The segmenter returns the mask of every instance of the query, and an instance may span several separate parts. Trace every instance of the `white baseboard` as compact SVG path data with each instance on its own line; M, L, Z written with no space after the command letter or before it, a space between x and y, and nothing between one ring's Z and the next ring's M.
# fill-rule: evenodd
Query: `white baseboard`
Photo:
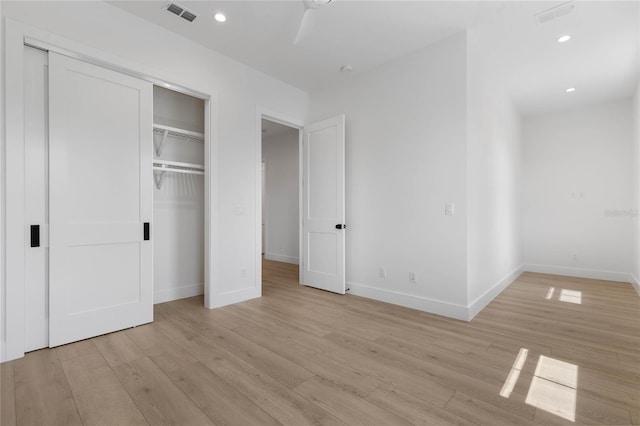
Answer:
M508 274L475 300L467 307L461 305L434 299L369 286L351 282L347 283L351 294L373 299L384 302L394 304L464 321L470 321L496 297L507 287L520 276L523 270L522 265Z
M158 290L154 290L154 304L162 303L171 301L195 296L203 294L204 292L202 283L185 286L181 286Z
M523 265L521 265L507 275L475 300L468 305L468 321L470 321L479 313L494 299L523 273Z
M630 274L631 278L630 282L640 297L640 279L633 274Z
M364 297L388 303L419 310L426 312L466 321L468 320L468 311L465 306L419 296L369 286L352 282L348 282L346 286L350 289L349 293L355 295Z
M210 309L221 307L241 302L261 297L262 293L260 285L253 286L216 294L212 304L207 306L207 300L205 300L205 306Z
M299 264L299 260L298 257L276 254L269 253L265 253L264 258L267 260L269 260L281 262L295 264Z
M550 265L530 264L523 264L523 271L549 274L585 278L623 282L629 282L631 279L631 274L619 272L587 269Z

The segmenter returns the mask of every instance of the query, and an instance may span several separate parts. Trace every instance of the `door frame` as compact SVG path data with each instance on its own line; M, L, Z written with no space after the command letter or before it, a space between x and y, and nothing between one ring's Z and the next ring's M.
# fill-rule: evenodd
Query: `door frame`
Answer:
M302 210L303 204L302 194L303 188L302 184L303 170L303 154L302 150L303 144L303 131L304 123L275 111L260 107L256 107L256 114L256 189L256 253L257 255L255 260L256 280L255 286L259 289L259 294L262 295L262 231L261 233L262 224L262 118L298 130L299 164L298 188L299 190L298 220L299 250L299 278L301 275L303 247L302 240Z
M213 306L212 291L216 287L218 249L214 237L217 233L218 211L210 207L218 204L218 193L215 178L218 174L217 156L211 155L219 150L217 130L218 118L217 91L214 87L192 88L191 82L183 82L180 77L172 75L159 75L155 69L53 34L41 29L7 18L4 25L5 65L5 123L4 197L5 203L3 237L3 279L6 291L0 303L4 316L0 314L0 339L0 362L24 357L25 328L24 315L25 305L24 282L25 249L28 238L24 215L24 203L25 197L24 142L23 53L25 45L59 53L147 81L201 99L205 101L205 230L205 264L204 279L205 307Z

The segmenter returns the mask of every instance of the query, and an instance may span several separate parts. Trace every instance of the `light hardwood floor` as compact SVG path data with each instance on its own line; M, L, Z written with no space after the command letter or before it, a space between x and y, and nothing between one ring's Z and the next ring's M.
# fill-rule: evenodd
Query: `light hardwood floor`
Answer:
M130 424L227 425L325 424L330 425L480 424L484 425L555 424L640 424L640 299L629 284L525 273L470 323L457 321L349 295L340 296L296 285L297 269L293 265L264 261L264 297L216 310L203 309L201 296L155 306L155 323L49 350L40 350L1 366L1 425L126 425ZM513 383L511 392L505 382Z

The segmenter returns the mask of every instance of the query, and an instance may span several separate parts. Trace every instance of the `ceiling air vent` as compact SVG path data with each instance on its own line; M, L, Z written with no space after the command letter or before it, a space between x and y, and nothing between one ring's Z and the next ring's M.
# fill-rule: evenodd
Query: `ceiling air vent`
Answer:
M535 20L539 24L543 24L548 22L552 20L572 13L575 8L573 1L569 1L554 7L550 8L539 13L534 15Z
M190 22L193 22L197 16L192 12L187 10L183 7L177 4L173 3L169 3L165 6L165 10Z

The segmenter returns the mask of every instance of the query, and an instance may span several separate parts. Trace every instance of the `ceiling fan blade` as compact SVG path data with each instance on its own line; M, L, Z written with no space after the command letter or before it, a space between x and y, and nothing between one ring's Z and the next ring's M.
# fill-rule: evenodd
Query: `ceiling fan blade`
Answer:
M293 45L296 45L303 39L307 36L313 27L315 19L315 15L316 9L312 8L307 8L304 13L296 36Z

